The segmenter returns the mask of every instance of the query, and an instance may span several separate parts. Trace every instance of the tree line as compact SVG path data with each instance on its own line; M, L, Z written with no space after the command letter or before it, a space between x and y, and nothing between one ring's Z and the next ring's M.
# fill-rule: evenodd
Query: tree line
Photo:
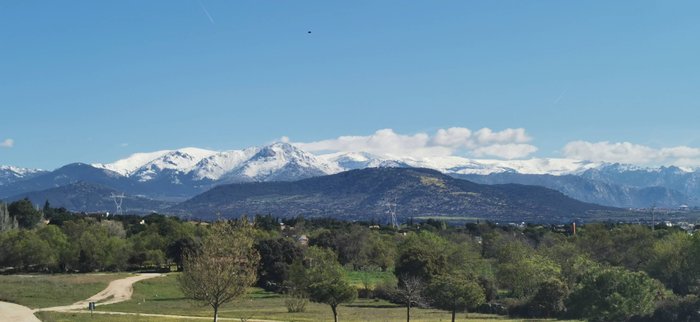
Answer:
M485 222L454 226L438 220L410 222L399 229L367 223L339 221L327 218L312 219L301 217L281 219L269 215L210 223L192 222L156 214L145 216L112 216L76 214L47 204L40 210L23 200L0 206L0 269L6 272L83 272L140 269L181 270L178 281L186 295L207 302L217 312L220 305L242 294L252 285L284 294L289 312L304 311L307 301L326 303L337 322L339 306L358 297L379 298L404 306L408 322L414 307L432 307L450 311L453 317L470 312L494 313L526 318L565 318L595 321L700 321L700 235L670 227L658 227L654 230L643 225L596 223L583 225L577 232L545 225L503 226ZM347 274L351 272L384 272L394 278L374 283L363 279L362 286L351 285ZM218 288L216 293L202 288L208 285Z

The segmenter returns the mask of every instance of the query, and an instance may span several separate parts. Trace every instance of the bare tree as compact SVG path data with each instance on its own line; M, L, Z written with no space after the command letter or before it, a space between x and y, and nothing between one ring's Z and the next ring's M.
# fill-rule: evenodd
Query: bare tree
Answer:
M218 222L212 225L211 232L203 241L201 248L195 251L189 251L185 254L183 262L183 271L178 277L180 287L186 296L195 300L202 301L214 308L214 321L218 321L218 311L220 306L244 294L249 286L255 282L259 256L253 246L253 239L251 235L251 227L244 221L235 228L230 222Z
M424 299L422 293L426 286L425 282L421 278L414 276L406 275L402 275L399 279L399 285L397 291L397 297L406 305L407 311L407 322L410 322L410 312L412 306L420 305L424 304Z

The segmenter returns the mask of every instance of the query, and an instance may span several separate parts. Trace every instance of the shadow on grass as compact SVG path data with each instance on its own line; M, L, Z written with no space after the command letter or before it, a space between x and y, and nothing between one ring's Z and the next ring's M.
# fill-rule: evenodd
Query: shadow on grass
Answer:
M160 301L168 301L185 300L189 300L188 298L184 297L172 297L170 298L155 298L147 299L147 301L159 302Z
M384 308L390 309L394 308L398 308L402 306L391 304L383 304L379 305L365 304L349 304L344 306L347 306L345 307L360 308L377 308L375 309Z

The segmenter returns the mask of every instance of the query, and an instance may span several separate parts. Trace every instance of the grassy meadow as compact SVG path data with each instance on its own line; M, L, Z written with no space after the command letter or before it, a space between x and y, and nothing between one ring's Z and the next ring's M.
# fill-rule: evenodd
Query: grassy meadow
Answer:
M132 300L107 306L98 307L99 310L119 312L129 312L197 316L206 317L212 314L211 308L186 299L177 287L176 274L171 274L165 277L145 280L134 285L134 295ZM226 318L263 319L286 321L324 321L333 320L329 305L313 303L307 303L306 312L298 313L287 313L284 296L257 288L252 288L248 294L242 298L223 306L220 310L220 317ZM357 299L355 302L339 306L340 321L405 321L405 308L382 300ZM445 311L430 309L412 309L412 321L450 321L450 314ZM517 321L521 320L508 320L501 316L470 313L468 319L466 313L461 313L457 316L459 321L489 321L498 320Z
M96 314L68 312L39 312L35 315L43 321L50 322L112 321L117 322L127 321L144 322L172 322L206 320L212 316L211 308L185 298L177 284L177 273L146 280L134 284L134 293L131 300L111 305L98 306ZM36 308L70 304L88 298L103 289L112 280L127 277L127 273L113 274L27 275L0 276L0 296L5 300ZM309 302L306 307L306 311L301 313L287 313L284 296L257 288L251 288L248 294L241 298L225 305L220 310L220 317L228 321L263 320L286 321L325 321L332 320L330 306ZM382 300L358 299L352 303L343 305L339 309L340 320L353 322L366 321L380 322L387 321L405 321L405 308ZM390 272L348 272L349 278L358 288L363 286L363 281L369 280L371 285L394 278ZM449 312L434 309L412 309L412 321L450 321ZM495 315L459 313L457 321L524 321ZM165 317L143 316L139 314L158 314L184 317ZM103 314L120 312L132 313L128 315Z
M56 306L67 305L86 299L97 293L106 287L112 280L126 277L130 274L68 274L46 275L0 275L0 301L12 302L32 308L40 308Z

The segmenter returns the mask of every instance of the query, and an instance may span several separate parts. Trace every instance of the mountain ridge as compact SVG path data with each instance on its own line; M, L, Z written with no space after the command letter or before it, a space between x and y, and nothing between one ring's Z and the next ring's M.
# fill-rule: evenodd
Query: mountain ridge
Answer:
M234 216L271 213L276 216L286 217L299 215L312 216L328 216L353 220L364 220L385 217L390 203L398 203L397 212L400 218L424 216L457 216L510 219L517 218L543 219L564 222L576 217L583 217L592 211L614 210L613 208L577 201L551 189L514 184L494 185L485 185L451 177L433 169L415 168L368 168L347 171L336 174L287 182L262 182L221 185L168 209L175 213L194 215L200 217L211 218L215 215Z
M218 152L211 150L194 148L138 153L112 163L87 164L74 163L49 171L0 166L0 199L23 193L44 190L81 181L103 185L131 195L140 195L153 199L169 201L182 201L221 184L247 182L290 181L333 174L348 170L377 167L430 168L452 176L486 184L516 183L542 186L554 189L576 199L617 207L642 208L654 205L671 208L685 205L700 206L700 172L678 167L663 167L647 168L616 163L606 163L561 159L496 160L470 159L455 156L416 158L394 158L363 152L340 152L317 155L304 151L293 144L278 142L266 146Z

